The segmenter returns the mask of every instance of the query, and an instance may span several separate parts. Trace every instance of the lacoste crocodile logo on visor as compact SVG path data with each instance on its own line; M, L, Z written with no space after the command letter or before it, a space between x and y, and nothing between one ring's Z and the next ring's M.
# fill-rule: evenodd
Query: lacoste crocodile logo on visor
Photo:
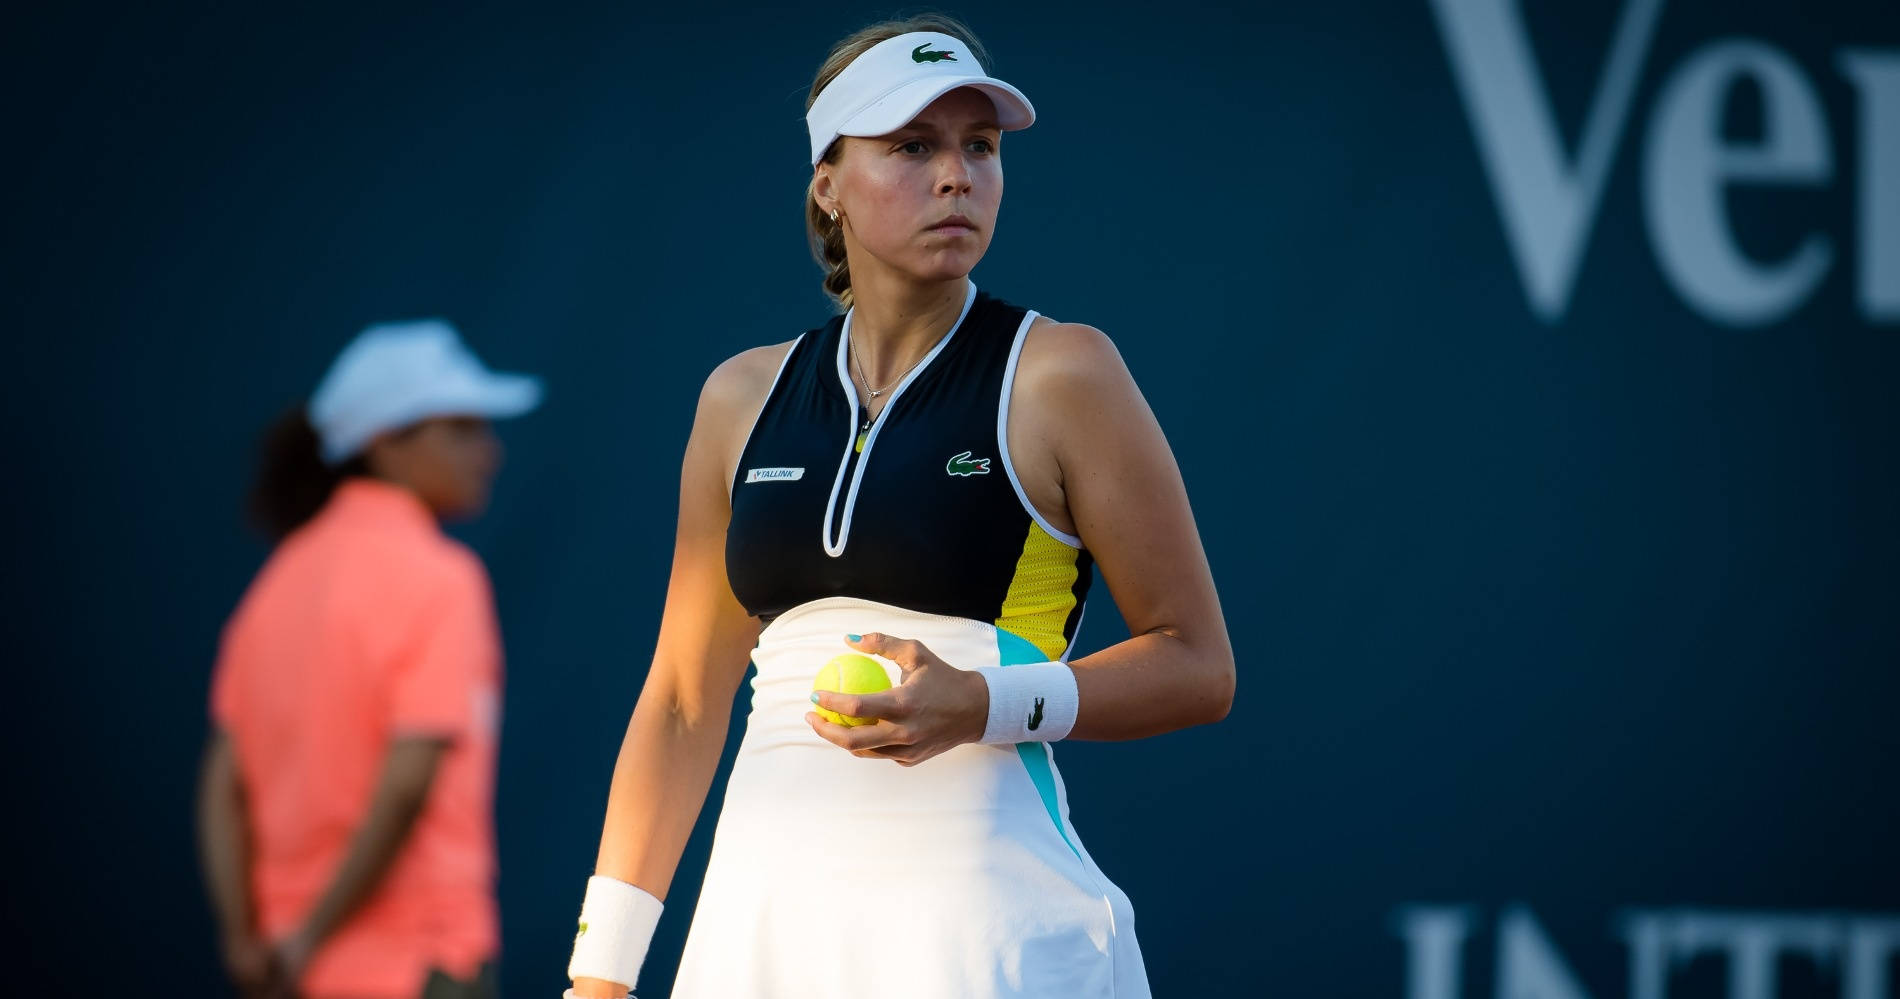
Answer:
M953 53L947 50L926 51L928 43L916 47L911 53L914 63L931 63L945 61L957 61Z

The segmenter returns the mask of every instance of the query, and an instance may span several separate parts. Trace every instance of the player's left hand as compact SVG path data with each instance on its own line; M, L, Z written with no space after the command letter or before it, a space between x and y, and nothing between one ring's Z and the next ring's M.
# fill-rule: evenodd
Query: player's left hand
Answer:
M962 744L980 741L986 728L989 708L988 686L980 674L949 665L918 641L871 633L846 643L856 650L892 661L901 670L900 684L882 692L858 695L819 691L815 696L817 705L847 716L877 718L874 724L851 727L831 723L813 711L804 717L820 737L863 758L892 760L904 766L912 766Z

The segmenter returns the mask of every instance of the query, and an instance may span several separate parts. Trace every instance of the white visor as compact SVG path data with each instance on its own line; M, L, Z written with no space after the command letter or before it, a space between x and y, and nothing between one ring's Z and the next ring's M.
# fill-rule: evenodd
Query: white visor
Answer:
M961 40L938 32L912 32L882 41L856 58L823 89L806 114L814 167L838 136L872 137L888 134L906 125L941 95L963 86L983 91L995 105L998 127L1005 131L1025 129L1035 121L1034 107L1017 88L989 76Z
M520 415L536 407L544 394L540 380L532 376L490 372L466 346L451 325L438 319L370 326L342 351L310 399L306 414L321 440L323 459L334 466L358 453L378 434L437 416L478 416L500 419Z

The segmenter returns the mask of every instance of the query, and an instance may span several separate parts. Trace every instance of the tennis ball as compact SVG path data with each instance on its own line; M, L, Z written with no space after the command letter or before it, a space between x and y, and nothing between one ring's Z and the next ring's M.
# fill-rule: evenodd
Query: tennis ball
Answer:
M891 684L884 667L874 659L855 653L845 653L832 658L818 671L813 683L813 690L860 694L874 693L889 689ZM874 718L843 715L820 706L814 706L814 710L829 721L846 726L868 725L878 721Z

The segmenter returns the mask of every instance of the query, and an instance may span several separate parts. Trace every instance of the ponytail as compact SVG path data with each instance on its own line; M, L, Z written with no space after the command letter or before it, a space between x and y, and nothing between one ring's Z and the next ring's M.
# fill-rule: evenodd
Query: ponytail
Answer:
M261 442L258 470L249 498L249 511L253 524L273 540L278 542L309 520L322 508L343 478L368 473L367 462L361 455L333 468L322 460L319 437L300 404L281 415L266 431Z

